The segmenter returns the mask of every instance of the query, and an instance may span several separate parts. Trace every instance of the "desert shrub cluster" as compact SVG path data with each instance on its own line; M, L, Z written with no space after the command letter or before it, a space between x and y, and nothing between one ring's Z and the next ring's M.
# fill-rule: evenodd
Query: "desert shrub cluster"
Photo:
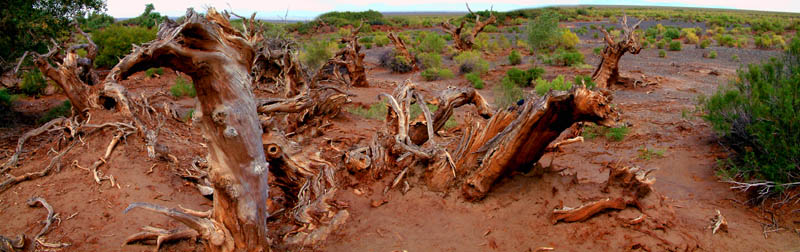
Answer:
M700 100L701 107L706 114L702 117L711 124L714 131L720 138L735 154L727 160L723 168L726 174L732 177L745 180L764 180L779 183L797 182L800 175L800 116L800 85L800 39L796 36L791 42L784 56L779 59L773 59L758 65L751 65L738 71L736 78L728 85L720 88L711 96Z

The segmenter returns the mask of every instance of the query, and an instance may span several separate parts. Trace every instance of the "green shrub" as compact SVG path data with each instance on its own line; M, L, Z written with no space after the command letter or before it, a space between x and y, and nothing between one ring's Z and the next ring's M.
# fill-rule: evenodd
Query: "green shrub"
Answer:
M720 35L717 37L717 41L720 46L734 47L736 45L736 41L734 37L732 35L728 34L723 34L725 35Z
M543 62L546 64L551 65L576 66L584 63L584 55L576 50L572 50L568 51L560 48L556 50L556 52L549 56L542 56Z
M437 68L441 67L442 63L442 61L441 56L437 53L422 53L418 55L418 57L423 68L427 69L428 68Z
M0 89L0 113L3 113L9 111L12 106L13 98L12 100L12 95L4 88L5 89Z
M658 49L663 49L665 46L665 42L662 38L662 40L659 40L656 45Z
M510 80L505 76L501 81L500 85L496 85L494 89L495 99L496 105L500 108L505 108L511 105L516 104L520 100L524 98L524 91L518 86L514 84L514 82Z
M681 51L681 42L679 41L671 41L669 45L669 50L672 51Z
M37 121L39 123L45 123L59 117L66 117L70 115L71 113L71 104L69 100L65 100L62 104L51 109L44 113Z
M383 14L377 11L371 10L366 11L354 12L349 11L341 12L336 11L332 12L328 12L321 15L315 19L319 21L323 21L328 24L333 26L338 27L349 25L357 26L360 22L365 21L371 25L382 25L386 23Z
M374 38L374 42L377 47L382 47L390 43L390 42L389 38L385 35L380 35L382 36L377 36Z
M703 49L707 48L710 44L710 40L706 39L705 39L700 42L700 48Z
M151 78L155 75L163 75L163 68L150 68L145 71L145 74L147 78Z
M697 44L699 41L699 37L694 33L688 33L686 36L686 43L689 44Z
M517 85L522 86L528 86L530 82L527 75L526 71L521 70L516 68L510 68L506 73L506 77Z
M475 89L483 89L484 87L484 83L479 74L477 73L468 73L464 75L465 77Z
M449 79L454 77L454 74L448 69L432 68L428 68L421 72L422 77L426 80L428 81L432 81L442 79Z
M735 54L731 56L731 61L737 61L738 63L739 59L739 56L736 54Z
M630 129L626 126L621 126L619 127L611 127L607 128L607 130L604 135L606 138L612 141L622 141L628 133Z
M676 39L680 37L680 32L677 28L673 27L667 27L664 33L664 38L671 40L672 40Z
M494 25L490 24L490 25L485 26L483 32L491 33L495 33L499 31L498 27Z
M546 11L527 24L528 40L528 44L535 50L537 50L551 47L556 45L559 33L558 32L558 25L559 15L552 11Z
M514 50L512 50L508 56L509 62L512 65L518 65L521 63L522 59L522 58L518 51Z
M337 45L327 40L322 39L318 39L304 45L304 50L300 53L299 58L305 65L311 69L316 70L318 69L333 56L334 53L337 49Z
M593 48L593 53L597 55L602 55L602 52L604 48L603 46L599 46L601 47L597 47Z
M447 43L443 37L435 33L429 32L425 33L418 47L416 47L420 52L429 53L434 53L438 54L442 53Z
M180 76L175 79L175 82L170 89L172 95L179 98L185 96L192 97L196 97L196 91L193 85L193 83Z
M714 59L717 57L717 52L713 50L711 52L710 50L709 57L709 58Z
M574 49L580 42L580 40L578 36L574 33L567 29L565 29L561 32L561 36L558 43L559 46L566 49Z
M800 117L798 110L800 106L800 90L797 84L800 78L800 36L792 41L789 49L782 59L772 59L759 65L751 65L738 71L737 76L730 85L721 87L710 97L701 99L700 103L705 114L703 118L711 124L713 130L734 153L725 169L736 178L747 180L765 180L777 183L795 182L800 174Z
M663 50L659 50L658 55L658 57L663 58L667 57L666 56L666 52Z
M132 44L140 45L156 38L156 30L147 28L140 26L124 26L117 24L99 30L93 31L91 37L98 47L98 55L96 56L94 64L98 67L112 67L117 64L119 60L129 54L132 48Z
M37 96L41 94L47 86L47 82L43 74L39 70L38 68L33 68L32 70L24 72L22 76L22 83L20 84L20 88L23 93L30 96Z
M476 72L481 74L487 72L489 67L489 63L483 59L481 53L474 51L465 51L454 57L454 60L459 67L460 73L469 73Z
M568 90L572 87L573 83L565 80L565 77L562 75L558 75L556 78L549 82L545 80L540 78L536 80L535 92L540 95L544 95L551 90L558 90L563 91Z
M574 77L573 84L576 85L583 85L587 88L592 89L596 87L596 82L595 84L590 76L577 75Z

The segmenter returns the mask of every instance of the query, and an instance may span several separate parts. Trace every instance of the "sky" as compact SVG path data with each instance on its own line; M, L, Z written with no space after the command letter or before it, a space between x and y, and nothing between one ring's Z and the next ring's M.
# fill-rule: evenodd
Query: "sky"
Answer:
M291 20L310 20L320 14L331 11L361 11L370 9L383 12L465 12L466 8L463 0L301 0L197 0L171 1L134 0L107 0L107 12L111 15L118 18L135 17L142 13L147 3L154 3L156 12L172 17L183 16L187 7L192 7L199 11L211 7L218 9L231 10L240 15L248 16L255 11L260 19L283 19L284 15ZM800 0L673 0L669 1L663 0L564 0L560 1L552 0L497 0L489 1L483 0L475 1L469 0L470 8L474 11L492 8L501 11L557 5L629 5L652 6L697 7L789 12L800 12Z

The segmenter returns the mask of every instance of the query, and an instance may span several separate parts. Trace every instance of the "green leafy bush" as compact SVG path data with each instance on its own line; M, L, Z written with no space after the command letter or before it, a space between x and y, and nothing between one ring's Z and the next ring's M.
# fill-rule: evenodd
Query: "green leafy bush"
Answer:
M13 102L11 94L4 88L5 89L0 89L0 114L9 111L12 106L12 102Z
M426 53L434 53L438 54L442 53L447 43L443 37L435 33L428 32L424 34L420 43L416 48L418 51Z
M568 90L572 88L573 82L567 81L563 75L558 75L556 78L549 82L546 80L540 78L536 80L536 85L534 91L540 95L544 95L551 90L558 90L563 91Z
M175 79L174 85L169 89L172 95L179 98L185 96L192 97L196 97L196 91L193 85L193 83L180 76Z
M800 116L798 109L800 105L800 89L797 84L800 80L800 37L796 37L791 43L789 49L782 59L772 59L759 65L751 65L738 71L737 76L730 85L721 87L710 97L701 99L700 103L705 114L703 118L711 124L714 132L721 137L723 143L731 148L735 154L724 168L735 177L746 180L765 180L780 183L795 182L800 174Z
M593 48L593 53L597 55L602 55L602 50L603 52L604 47L600 46L602 47L597 47Z
M514 50L512 50L508 56L509 62L512 65L518 65L521 63L522 59L522 58L518 51Z
M475 89L483 89L484 87L484 83L479 74L477 73L468 73L464 75L465 77Z
M686 38L686 43L689 44L697 44L699 41L699 37L694 33L687 33Z
M94 64L98 67L112 67L117 64L119 60L129 54L132 48L132 44L140 45L156 38L156 30L138 26L124 26L116 24L105 28L92 32L92 38L98 47L98 55L96 56Z
M573 81L574 85L583 85L587 88L592 89L596 87L596 82L595 84L590 76L576 75Z
M516 68L510 68L506 73L506 77L517 85L522 86L529 86L530 84L530 80L527 75L526 71L521 70Z
M667 57L666 56L666 52L663 50L659 50L658 55L658 57L663 58Z
M723 34L725 35L721 35L715 36L716 39L718 44L721 46L733 47L736 46L736 40L732 35L728 34Z
M45 123L59 117L66 117L70 115L71 113L71 104L69 100L65 100L62 104L51 109L44 113L37 121L39 123Z
M579 65L584 63L584 55L576 50L570 50L570 51L559 48L552 55L548 56L544 55L541 57L544 63L550 65L574 66Z
M151 78L156 75L163 75L163 68L150 68L145 71L145 73L146 77Z
M328 12L321 15L316 18L317 21L323 21L328 24L337 27L341 27L346 25L350 25L357 26L360 22L365 21L371 25L382 25L386 23L383 14L377 11L371 10L366 11L354 12L349 11L341 12L336 11L332 12Z
M444 69L436 68L428 68L421 72L422 77L428 81L431 81L443 79L449 79L454 77L454 74L449 69L443 68Z
M24 72L22 76L22 83L20 84L20 88L23 93L30 96L37 96L41 94L47 86L47 82L43 74L39 70L38 68L33 68L32 70Z
M701 49L703 49L707 48L710 44L710 40L706 39L705 39L701 41L700 44L699 43Z
M490 24L490 25L485 26L483 31L489 33L495 33L499 31L498 27Z
M662 38L662 40L659 40L656 45L658 49L663 49L665 46L665 42Z
M682 48L680 47L682 46L680 41L671 41L669 45L669 50L672 51L681 51Z
M489 67L489 63L484 59L482 57L481 53L476 51L466 51L459 54L453 58L456 63L459 67L460 73L469 73L476 72L481 74L487 72Z
M422 53L417 56L423 68L427 69L430 68L437 68L441 67L442 63L442 60L440 55L436 53Z
M664 38L671 40L672 40L676 39L680 37L680 30L674 27L667 27L664 33Z
M374 42L377 47L382 47L390 43L390 41L388 37L384 34L382 35L378 35L374 38Z
M559 33L558 32L558 25L559 15L552 11L546 11L538 16L527 25L528 39L528 44L535 50L551 47L556 45Z
M568 49L574 49L580 42L580 40L578 36L574 33L567 29L564 29L561 33L561 37L559 40L558 44L561 48Z
M158 22L158 24L165 22L165 19L167 19L167 16L162 16L157 12L153 12L154 8L155 9L153 4L146 4L144 12L137 17L125 20L120 23L125 24L133 24L137 26L149 28L154 28Z
M303 63L311 69L315 70L320 68L325 62L332 57L337 48L337 44L326 40L318 39L304 45L304 50L300 53L299 57L302 63Z

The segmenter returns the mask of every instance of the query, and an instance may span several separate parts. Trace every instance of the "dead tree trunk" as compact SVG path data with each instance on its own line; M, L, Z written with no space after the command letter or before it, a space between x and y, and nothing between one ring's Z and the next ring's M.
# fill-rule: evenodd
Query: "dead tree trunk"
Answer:
M97 47L94 43L89 35L84 32L76 25L77 31L89 41L85 44L76 45L66 49L66 54L62 62L56 62L57 67L53 67L48 60L57 54L59 50L59 46L55 45L47 54L43 55L34 54L34 63L44 75L53 80L62 89L72 105L79 114L83 114L87 109L100 107L97 102L98 98L98 89L96 84L99 82L96 74L93 68L93 61L97 54ZM87 52L87 58L80 57L77 53L77 49L85 49Z
M415 62L414 58L408 50L406 45L402 38L394 34L394 32L388 32L387 36L395 47L395 53L405 58L413 68L412 72L419 69Z
M443 128L446 122L452 115L455 108L468 104L474 104L478 111L478 114L485 118L491 117L493 112L488 103L474 88L459 88L451 87L446 90L442 91L433 104L438 105L438 109L433 116L433 130L434 134ZM409 136L412 142L417 145L423 145L429 138L426 121L419 121L417 122L412 122L409 128Z
M621 36L621 41L616 42L606 30L601 28L600 31L604 33L604 39L607 44L603 51L601 61L592 76L592 80L601 88L609 88L618 82L620 77L618 64L620 59L626 52L630 52L632 54L639 54L641 47L633 30L636 30L643 19L640 19L633 27L629 27L627 23L627 16L623 16L621 23L624 32Z
M183 24L178 25L168 21L160 27L157 39L138 48L119 63L108 77L107 82L114 82L140 70L158 66L166 66L188 74L194 81L200 103L200 123L204 135L209 141L208 148L209 176L214 188L213 211L210 218L196 217L178 210L165 208L143 203L132 203L129 209L140 207L163 213L186 224L208 240L207 249L211 251L268 251L267 228L268 168L261 140L261 130L252 91L250 73L255 53L253 47L241 34L231 27L228 18L210 8L204 17L189 9Z
M460 25L456 27L450 24L450 20L441 23L443 30L448 33L453 37L454 46L457 50L462 51L467 51L471 50L474 44L474 40L478 35L487 25L492 24L496 22L496 16L494 16L491 10L489 11L490 17L484 21L480 21L480 15L473 13L467 3L467 8L471 14L476 15L475 25L472 31L468 34L463 34L464 28L466 21L462 21Z
M575 88L568 92L553 92L539 99L530 99L520 107L516 108L517 112L502 112L497 114L483 130L472 131L470 138L475 139L477 143L491 137L487 142L473 153L470 149L480 145L468 141L462 151L470 151L458 156L466 160L459 160L459 170L469 170L477 165L477 169L467 178L461 190L467 200L477 200L483 198L497 179L520 167L529 166L538 161L543 154L547 146L575 122L586 121L594 122L605 125L610 125L617 117L615 110L610 106L608 98L601 93L583 88ZM503 131L497 132L501 127Z

